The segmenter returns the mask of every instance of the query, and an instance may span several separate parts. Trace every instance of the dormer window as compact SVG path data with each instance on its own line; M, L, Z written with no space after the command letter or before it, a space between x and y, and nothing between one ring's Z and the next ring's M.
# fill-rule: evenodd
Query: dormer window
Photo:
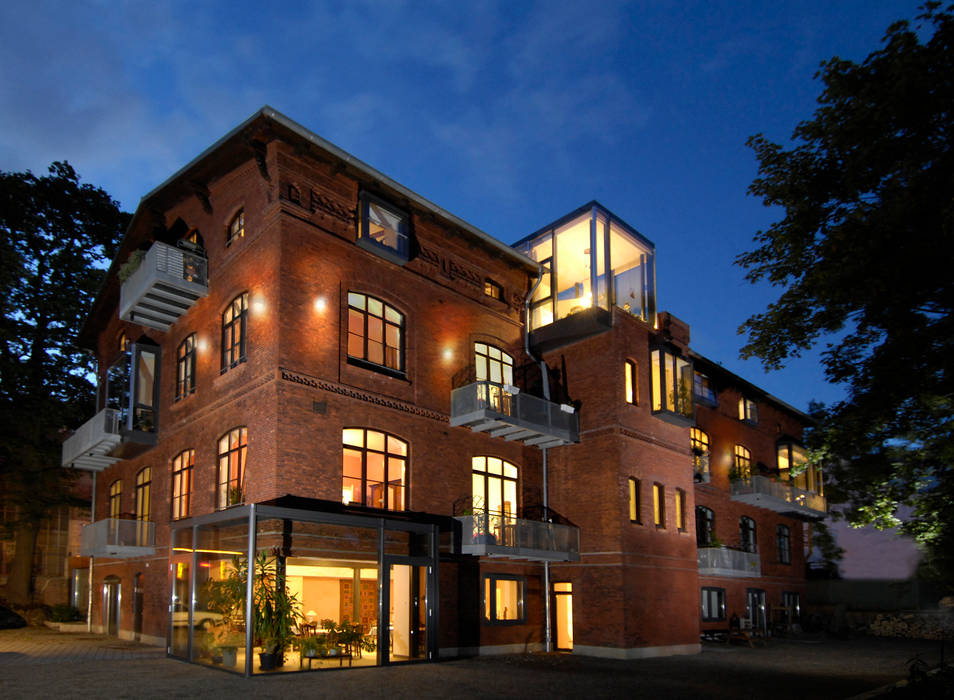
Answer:
M503 289L501 285L495 281L487 278L484 285L484 295L497 300L503 300Z
M357 245L399 265L403 265L409 260L409 240L410 218L407 213L368 193L362 193L360 203L360 213Z
M743 396L739 398L738 409L738 416L739 420L749 423L754 425L758 423L758 407L756 402L746 397Z

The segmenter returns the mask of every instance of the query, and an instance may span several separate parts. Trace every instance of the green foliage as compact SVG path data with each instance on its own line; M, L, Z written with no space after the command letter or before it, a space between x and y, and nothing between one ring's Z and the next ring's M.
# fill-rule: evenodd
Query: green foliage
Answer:
M69 472L60 467L60 450L64 430L76 427L93 413L94 387L90 380L94 360L77 346L77 337L129 218L103 190L81 182L69 163L54 162L44 177L26 173L0 172L0 416L0 499L17 505L18 529L34 531L53 508L71 502ZM21 532L7 590L8 597L23 602L28 593L35 538Z
M809 437L814 454L822 456L834 480L827 491L831 501L850 503L847 515L852 523L892 527L899 504L911 505L914 515L901 527L934 550L951 540L954 529L954 380L951 373L954 360L954 128L954 5L926 4L914 27L904 20L890 25L881 46L860 64L835 57L823 63L818 76L824 85L814 117L795 128L792 147L787 149L758 135L748 140L759 161L759 174L749 191L785 215L755 238L758 247L736 259L752 282L763 280L781 288L780 298L739 328L749 336L741 355L760 357L768 368L777 368L824 337L829 341L823 359L827 379L848 385L848 399L814 411L819 424Z
M51 606L49 619L54 622L76 622L85 618L76 607L66 604L56 604Z
M298 620L302 619L301 607L296 595L288 591L283 576L279 576L276 557L270 558L262 551L256 554L253 584L253 605L254 627L256 637L260 638L263 650L272 653L280 652L287 648L293 637L292 628Z

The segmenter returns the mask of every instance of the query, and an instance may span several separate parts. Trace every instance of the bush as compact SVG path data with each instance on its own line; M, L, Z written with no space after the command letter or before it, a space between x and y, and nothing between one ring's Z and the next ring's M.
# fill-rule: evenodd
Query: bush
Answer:
M54 622L73 622L82 620L83 618L80 612L76 607L65 604L52 605L50 612L50 620Z

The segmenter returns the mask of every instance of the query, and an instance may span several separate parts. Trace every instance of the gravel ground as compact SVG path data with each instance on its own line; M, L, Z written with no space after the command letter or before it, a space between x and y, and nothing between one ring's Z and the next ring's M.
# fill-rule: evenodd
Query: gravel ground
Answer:
M96 635L59 633L43 628L0 631L0 698L197 698L206 696L272 698L346 697L373 698L520 698L652 698L658 700L689 698L741 698L802 699L848 698L907 677L908 661L917 654L933 667L939 662L939 643L866 637L853 640L813 639L774 640L755 648L705 644L700 655L633 661L614 661L559 654L486 657L426 664L242 678L227 673L166 658L162 650Z

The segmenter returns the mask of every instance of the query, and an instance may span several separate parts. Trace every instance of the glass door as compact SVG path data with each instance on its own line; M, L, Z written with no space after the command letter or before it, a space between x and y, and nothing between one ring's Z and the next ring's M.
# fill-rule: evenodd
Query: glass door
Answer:
M573 619L572 582L556 582L553 584L555 627L555 649L560 650L571 651L573 647Z
M382 616L386 618L388 635L379 635L379 663L383 664L422 660L429 658L428 636L430 611L428 594L429 588L428 579L432 569L425 560L405 557L385 557L385 565L382 571Z

